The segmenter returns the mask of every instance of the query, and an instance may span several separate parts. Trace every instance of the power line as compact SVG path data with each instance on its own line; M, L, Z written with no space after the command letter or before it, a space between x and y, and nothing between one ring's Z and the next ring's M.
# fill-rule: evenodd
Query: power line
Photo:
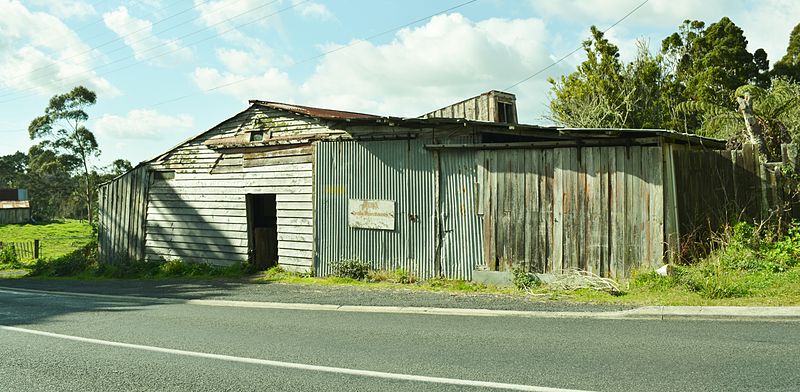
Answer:
M579 46L579 47L569 53L558 59L558 60L539 70L527 77L507 87L504 91L508 91L514 88L519 85L524 83L556 65L567 58L571 56L583 48L583 46ZM645 0L622 17L613 24L601 32L605 33L612 29L638 10L650 0Z
M386 30L370 36L362 40L353 40L351 43L293 63L284 68L287 69L303 64L339 51L359 44L366 41L370 41L376 38L429 19L433 17L468 5L476 2L479 0L470 0L451 7L393 28ZM153 104L147 107L154 107L182 100L197 95L213 91L250 80L257 76L251 76L223 84L197 92L188 94L164 101Z
M149 25L113 39L109 40L80 52L63 58L59 60L61 62L87 54L113 43L123 40L127 37L147 29L188 12L194 10L196 6L192 6L169 16L156 21ZM8 79L15 80L28 75L33 75L39 71L54 67L54 64L49 64L34 69L23 74L17 75ZM105 21L101 17L100 19L73 31L77 32L77 31ZM81 65L89 62L90 61L85 61L74 65ZM210 0L205 0L199 3L202 4L207 2ZM110 53L120 49L120 48L110 51ZM134 41L134 43L142 41ZM167 31L171 29L163 30ZM5 95L0 95L1 97Z
M272 13L232 27L223 31L190 43L185 47L190 47L200 43L240 28L260 21L301 5L308 2L310 0L303 0ZM280 0L274 0L267 3L212 24L179 37L175 40L180 40L197 34L233 20L249 13L255 10L263 8L279 1ZM136 59L136 53L101 65L85 71L81 71L56 79L53 83L64 81L70 78L94 71L95 72L99 69L131 59ZM170 54L182 49L178 48L153 56L137 60L128 65L105 72L97 74L97 76L105 75L132 67L132 66ZM0 101L0 103L7 103L37 95L39 94L34 93L7 100ZM165 42L140 52L139 54L153 51L162 47L167 46L170 42ZM30 87L11 93L11 95L23 92L37 89L37 87ZM0 94L0 99L4 96Z

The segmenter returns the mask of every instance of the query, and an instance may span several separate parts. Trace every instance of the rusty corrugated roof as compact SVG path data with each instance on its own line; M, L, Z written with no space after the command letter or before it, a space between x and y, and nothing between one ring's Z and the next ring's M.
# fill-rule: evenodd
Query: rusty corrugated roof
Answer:
M382 118L382 116L353 112L328 109L305 106L276 102L253 100L251 100L250 103L280 110L284 110L319 118L324 119L367 119L372 118L377 119Z
M23 201L0 201L0 209L13 209L30 208L30 203L27 199Z

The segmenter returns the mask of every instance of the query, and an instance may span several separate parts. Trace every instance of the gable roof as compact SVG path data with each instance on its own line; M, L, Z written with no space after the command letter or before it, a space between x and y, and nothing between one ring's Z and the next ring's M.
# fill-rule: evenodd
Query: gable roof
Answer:
M383 116L354 112L336 110L312 107L307 106L268 101L250 100L249 103L253 105L257 105L280 110L288 111L312 117L328 120L364 119L378 119L383 118Z

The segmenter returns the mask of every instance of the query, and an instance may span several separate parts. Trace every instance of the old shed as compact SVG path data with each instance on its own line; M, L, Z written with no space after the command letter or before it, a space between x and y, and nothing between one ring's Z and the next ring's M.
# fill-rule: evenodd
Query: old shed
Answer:
M435 276L470 279L475 269L506 270L518 265L537 272L557 272L576 267L606 276L621 277L642 266L658 267L678 247L681 234L679 188L694 174L676 171L675 157L681 152L712 152L725 146L723 141L664 130L572 129L519 124L514 95L494 90L416 118L387 117L265 101L252 101L245 110L100 187L100 252L103 262L165 258L224 264L248 260L263 268L277 264L291 270L330 274L335 261L350 259L368 260L375 269L404 268L423 278Z
M19 224L31 222L31 211L26 189L0 189L0 225L5 224Z

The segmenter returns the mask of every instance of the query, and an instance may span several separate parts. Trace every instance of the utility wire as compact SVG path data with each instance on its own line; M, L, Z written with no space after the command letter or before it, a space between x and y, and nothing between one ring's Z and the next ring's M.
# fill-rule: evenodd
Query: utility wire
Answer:
M185 47L195 46L197 44L225 34L251 24L255 23L306 3L311 0L303 0L272 13L232 27L228 29L185 45ZM175 39L180 40L197 34L233 20L239 17L247 14L255 10L263 8L279 1L280 0L274 0L265 4L222 20L198 30L193 31ZM136 53L110 62L88 70L75 73L57 79L53 82L65 81L70 78L93 71L95 72L99 69L131 59L136 59ZM123 70L144 62L171 54L180 49L169 50L156 55L137 60L128 65L97 74L97 76L101 76ZM33 93L24 96L2 101L0 103L6 103L38 95L39 94ZM139 54L150 52L170 44L166 42L142 51ZM14 94L37 89L37 87L31 87L11 93ZM4 96L0 94L0 99Z
M567 58L571 56L583 48L582 45L577 48L569 53L558 59L558 60L539 70L527 77L507 87L506 87L504 91L508 91L524 83L556 65ZM605 33L607 32L619 24L646 4L650 0L645 0L630 11L610 26L601 32Z
M293 63L284 68L292 68L301 64L309 62L367 41L371 41L376 38L429 19L433 17L468 5L476 2L479 0L470 0L432 14L384 31L378 33L361 40L353 41L349 44L345 45ZM188 94L164 101L153 104L147 107L155 107L175 102L201 94L213 91L250 80L255 78L256 76L247 77L193 93Z
M78 53L59 59L59 62L61 62L87 54L113 43L121 41L130 36L186 13L195 9L196 5L192 6L181 11L156 21L149 25L138 29L127 34L121 35L116 38L109 40ZM23 77L27 75L32 75L39 71L54 67L54 63L36 68L25 73L14 76L9 79L15 80ZM100 19L88 25L82 27L81 29L84 29L88 27L105 21L101 17ZM197 18L191 20L162 31L160 33L173 29L173 28L190 22ZM92 61L92 59L76 64L71 65L80 65ZM127 46L120 47L105 54L111 53ZM210 0L204 0L197 5L207 3ZM131 43L136 43L142 41L143 39L138 40ZM77 32L79 30L73 30ZM1 97L6 95L0 95Z

